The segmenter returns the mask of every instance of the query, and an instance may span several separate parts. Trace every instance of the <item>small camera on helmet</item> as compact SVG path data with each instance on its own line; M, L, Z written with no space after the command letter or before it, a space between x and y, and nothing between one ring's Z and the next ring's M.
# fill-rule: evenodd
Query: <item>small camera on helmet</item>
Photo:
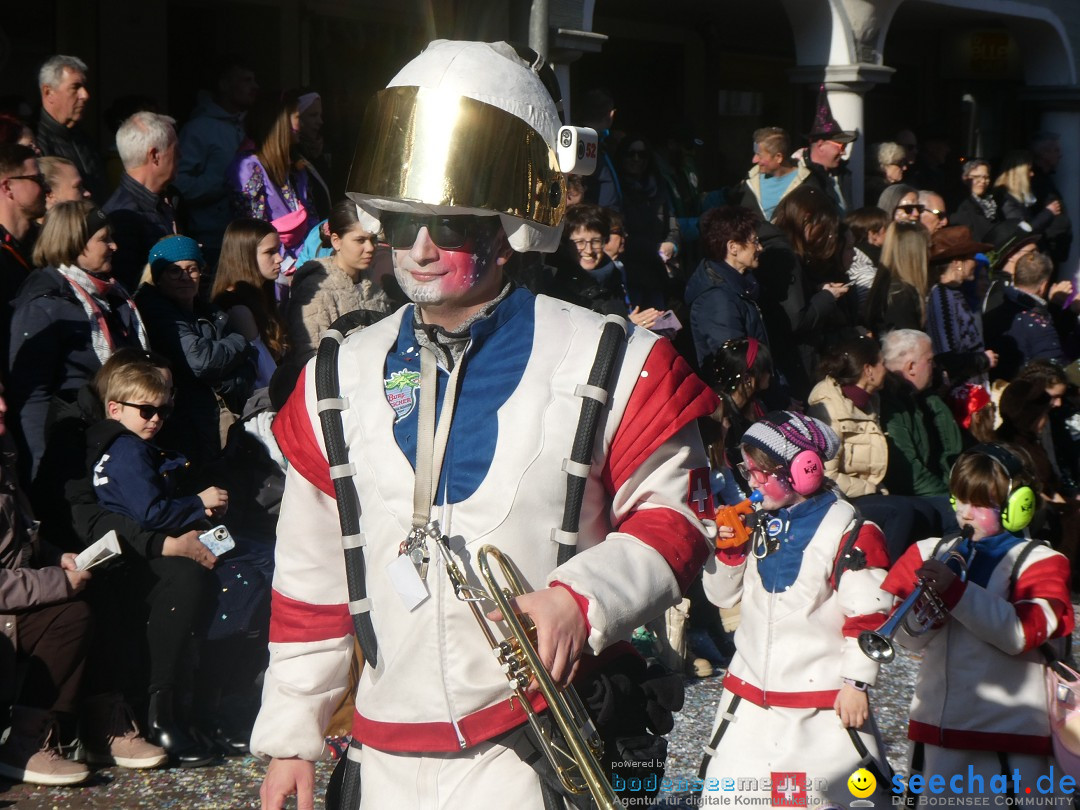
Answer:
M570 126L562 126L558 132L557 147L557 153L560 169L565 174L589 175L595 171L598 153L598 137L596 131L590 128Z

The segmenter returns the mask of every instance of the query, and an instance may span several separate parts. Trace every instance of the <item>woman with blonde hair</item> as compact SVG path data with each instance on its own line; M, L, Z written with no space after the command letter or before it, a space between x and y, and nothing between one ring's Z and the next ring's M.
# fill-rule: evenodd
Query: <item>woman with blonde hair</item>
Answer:
M44 450L46 416L54 395L71 401L113 352L125 346L148 348L147 332L129 293L112 277L112 257L116 249L107 215L89 200L61 202L48 212L33 254L34 271L20 289L13 305L7 397L13 412L20 416L23 461L36 467Z
M892 222L887 229L882 250L881 267L874 280L867 301L864 322L879 337L894 329L903 328L923 330L928 281L929 232L919 223Z
M1031 179L1034 175L1032 154L1025 150L1017 150L1008 154L1002 162L1001 170L993 185L993 191L1001 216L1006 222L1015 223L1025 231L1042 233L1062 210L1060 200L1052 200L1043 207L1037 207L1036 200L1031 188Z
M255 149L240 154L228 170L227 179L235 194L234 199L237 216L259 219L270 223L280 235L282 256L289 258L285 271L291 270L296 254L316 220L313 214L309 194L310 179L306 164L297 151L300 127L299 99L294 91L282 95L279 100L262 102L249 113L246 123Z
M272 225L262 220L245 218L233 221L225 231L221 252L211 292L211 303L228 313L227 328L243 335L254 347L258 355L255 388L267 387L277 365L285 355L287 344L285 327L277 312L272 288L281 271L280 236Z

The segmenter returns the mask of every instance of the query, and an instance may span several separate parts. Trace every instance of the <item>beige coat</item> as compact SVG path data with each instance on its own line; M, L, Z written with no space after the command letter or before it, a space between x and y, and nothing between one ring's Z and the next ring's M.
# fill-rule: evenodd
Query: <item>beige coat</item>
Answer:
M299 357L309 357L315 353L323 333L341 316L359 309L365 309L388 313L392 308L390 300L380 288L368 279L356 284L335 264L333 256L309 261L297 270L291 285L288 313L288 327L292 354Z
M846 496L853 497L877 493L886 471L888 463L887 441L880 425L876 394L872 398L872 413L864 412L845 396L833 377L826 377L813 388L808 399L808 413L829 425L842 441L837 457L825 463L826 473Z

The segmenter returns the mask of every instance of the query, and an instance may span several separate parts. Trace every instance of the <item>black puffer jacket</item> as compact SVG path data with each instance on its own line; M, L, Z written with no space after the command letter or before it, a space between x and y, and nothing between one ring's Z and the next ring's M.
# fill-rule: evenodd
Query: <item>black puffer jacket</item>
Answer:
M219 427L220 410L214 393L219 394L234 413L240 413L254 388L256 351L241 334L225 330L225 312L211 306L197 304L194 312L186 311L151 285L142 285L137 292L135 299L146 326L151 347L170 361L174 381L175 409L155 441L164 448L179 452L198 465L215 457L221 450Z

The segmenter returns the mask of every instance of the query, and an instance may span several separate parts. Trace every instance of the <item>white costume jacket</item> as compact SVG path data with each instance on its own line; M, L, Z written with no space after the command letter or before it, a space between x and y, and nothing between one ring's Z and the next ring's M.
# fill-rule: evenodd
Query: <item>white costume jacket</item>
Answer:
M562 463L569 457L581 406L579 386L586 384L605 319L583 309L516 289L488 316L473 325L432 518L438 518L460 568L478 585L474 553L482 544L494 544L514 560L531 590L557 582L569 588L586 613L591 651L598 652L677 601L705 560L714 532L705 458L694 420L715 410L715 399L666 341L633 328L598 433L583 503L577 556L559 568L552 532L561 522L567 482ZM526 719L466 603L457 600L434 547L427 577L428 599L409 611L386 574L412 524L419 368L411 305L380 322L349 337L339 351L341 394L350 403L342 415L360 506L371 616L378 642L378 665L365 667L358 689L353 734L366 746L398 752L456 751L494 737ZM343 694L354 642L337 514L316 407L311 363L275 424L275 434L291 463L279 524L270 636L271 658L251 751L261 755L318 759L330 711ZM440 413L448 374L441 368L437 382Z
M943 597L951 616L943 625L915 638L900 630L896 639L906 647L924 650L910 713L909 736L912 740L946 748L1041 754L1051 753L1043 657L1037 648L1049 639L1070 635L1074 622L1069 589L1069 560L1046 546L1036 546L1024 560L1013 581L1017 560L1028 541L1007 532L977 541L966 583L957 579ZM940 540L928 539L909 547L890 571L882 587L902 598L912 593L916 582L915 572L933 553Z
M847 535L853 529L854 508L831 492L825 492L793 507L773 512L770 522L780 546L764 559L731 550L720 551L707 563L703 583L707 597L721 608L741 604L741 621L735 636L736 652L724 681L724 690L762 707L832 709L844 678L874 684L879 665L865 656L856 644L860 631L877 628L886 617L891 600L880 588L889 561L882 533L873 522L864 522L854 543L855 566L843 572L837 584L833 574Z

